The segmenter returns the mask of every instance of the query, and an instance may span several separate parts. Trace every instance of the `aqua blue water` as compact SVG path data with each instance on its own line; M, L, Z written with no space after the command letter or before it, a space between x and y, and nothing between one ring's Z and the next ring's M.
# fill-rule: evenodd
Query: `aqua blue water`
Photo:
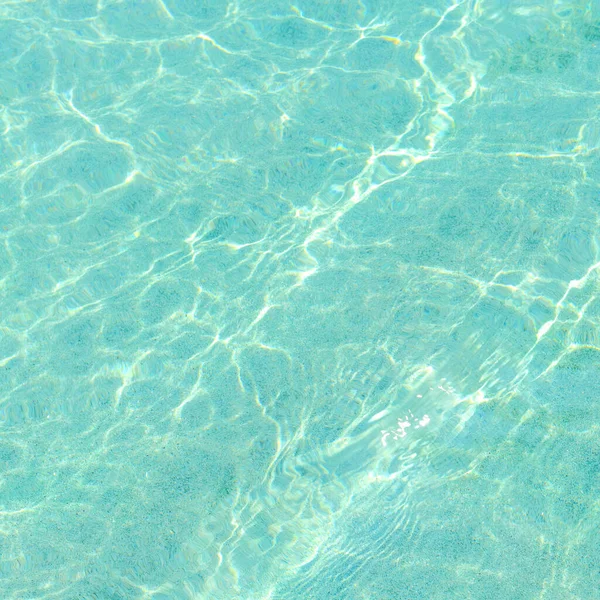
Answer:
M600 587L600 282L600 3L596 0L230 0L7 0L0 3L0 599L5 600L450 600L585 600L597 598Z

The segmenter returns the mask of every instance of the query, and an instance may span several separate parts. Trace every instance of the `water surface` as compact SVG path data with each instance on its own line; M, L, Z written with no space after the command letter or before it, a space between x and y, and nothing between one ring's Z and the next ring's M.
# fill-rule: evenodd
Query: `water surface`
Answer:
M323 1L129 0L20 0L0 3L0 596L4 599L416 600L593 599L600 585L598 396L600 392L599 319L600 120L598 114L599 2L555 0L353 0Z

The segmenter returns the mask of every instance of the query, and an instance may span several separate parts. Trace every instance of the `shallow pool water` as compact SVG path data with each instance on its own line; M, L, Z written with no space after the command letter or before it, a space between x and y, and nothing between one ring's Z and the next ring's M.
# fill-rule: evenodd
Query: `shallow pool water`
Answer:
M465 600L590 600L600 587L600 438L598 426L600 383L600 118L599 114L600 2L579 0L273 0L18 0L0 3L0 598L7 600Z

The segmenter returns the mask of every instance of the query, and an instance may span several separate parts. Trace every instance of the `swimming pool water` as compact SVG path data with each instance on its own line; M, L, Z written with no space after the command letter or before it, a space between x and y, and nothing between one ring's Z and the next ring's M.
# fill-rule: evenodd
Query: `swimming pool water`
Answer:
M14 0L0 3L0 595L1 599L416 600L589 600L600 587L599 283L600 259L600 3L596 0L255 0Z

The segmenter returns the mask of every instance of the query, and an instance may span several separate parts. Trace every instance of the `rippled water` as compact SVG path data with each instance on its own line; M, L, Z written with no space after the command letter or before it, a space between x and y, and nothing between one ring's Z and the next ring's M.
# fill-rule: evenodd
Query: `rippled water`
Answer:
M244 1L210 0L7 0L0 3L0 597L4 599L413 600L592 599L600 586L599 284L600 148L600 2L577 0L352 0Z

